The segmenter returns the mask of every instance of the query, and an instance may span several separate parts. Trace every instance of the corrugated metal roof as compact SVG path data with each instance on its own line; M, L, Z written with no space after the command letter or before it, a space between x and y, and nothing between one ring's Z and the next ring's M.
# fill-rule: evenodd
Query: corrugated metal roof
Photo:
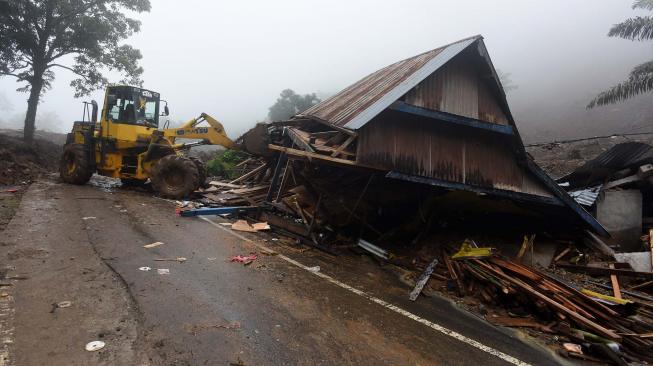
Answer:
M602 185L593 187L579 190L576 190L568 192L571 197L577 202L582 205L588 207L592 206L598 197L599 196Z
M558 182L570 182L570 188L593 186L610 178L616 172L624 169L636 167L653 162L653 147L645 143L633 142L626 142L614 146L588 162L568 175L558 179Z
M298 117L304 117L315 118L342 127L356 129L362 126L442 66L448 61L476 41L482 41L482 36L474 36L450 44L395 63L385 67L369 75L329 98L301 113Z

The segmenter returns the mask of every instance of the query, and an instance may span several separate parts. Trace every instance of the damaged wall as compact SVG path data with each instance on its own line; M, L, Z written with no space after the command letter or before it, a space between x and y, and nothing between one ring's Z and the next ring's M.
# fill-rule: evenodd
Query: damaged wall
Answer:
M394 111L386 111L358 131L359 135L357 155L358 162L388 170L395 170L403 173L439 179L448 181L550 197L553 195L517 163L517 156L512 148L513 144L507 136L498 136L462 127L445 126L435 121L413 117Z

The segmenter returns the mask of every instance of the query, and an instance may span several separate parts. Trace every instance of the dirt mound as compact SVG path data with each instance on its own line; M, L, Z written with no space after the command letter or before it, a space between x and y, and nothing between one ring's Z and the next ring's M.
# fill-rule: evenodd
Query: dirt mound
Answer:
M9 135L4 133L0 135L0 185L13 185L33 181L41 175L56 171L57 169L62 149L62 145L37 137L32 146L25 144L20 137L13 134Z

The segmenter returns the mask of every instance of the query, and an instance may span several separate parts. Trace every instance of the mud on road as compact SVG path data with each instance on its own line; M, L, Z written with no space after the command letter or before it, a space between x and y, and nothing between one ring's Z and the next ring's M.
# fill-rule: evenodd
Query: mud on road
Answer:
M123 190L109 184L74 186L39 180L25 194L16 215L2 234L0 254L3 261L2 284L0 301L3 365L314 365L453 365L554 364L564 362L517 332L496 328L438 296L408 302L408 288L398 280L396 273L381 269L376 262L354 254L335 257L316 251L303 251L281 245L269 235L235 235L220 225L221 219L182 218L174 216L174 205L143 192ZM248 266L227 261L230 256L258 252L259 258ZM84 351L86 342L103 340L107 347L95 352ZM390 304L425 322L419 322L378 302ZM53 303L70 300L71 307L55 308ZM157 240L165 244L148 249L142 247ZM460 335L474 342L462 341L441 329ZM320 277L305 268L319 266ZM186 257L186 262L156 260ZM499 358L489 349L511 357ZM169 274L158 274L157 269L169 269ZM151 267L152 271L140 271L139 267Z

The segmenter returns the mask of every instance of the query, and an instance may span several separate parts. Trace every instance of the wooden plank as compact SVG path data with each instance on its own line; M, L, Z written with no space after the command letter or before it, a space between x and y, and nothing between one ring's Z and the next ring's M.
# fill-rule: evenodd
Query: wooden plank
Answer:
M565 256L567 254L572 250L572 247L570 246L565 249L553 259L553 263L555 263Z
M242 188L245 186L243 185L238 185L224 182L216 181L212 181L208 183L210 184L208 185L219 187L230 188L232 189L237 188Z
M531 244L531 241L527 235L524 235L522 244L518 253L515 259L517 262L521 262L523 258L523 257Z
M473 260L474 262L490 271L496 275L517 286L551 306L557 310L573 319L577 322L591 329L607 338L615 340L621 339L621 337L613 331L602 326L569 309L545 295L534 289L529 285L520 280L507 275L495 269L491 266L479 260Z
M306 151L315 153L315 149L310 145L308 136L305 136L297 130L293 128L285 128L286 131L294 144Z
M270 144L268 146L269 149L282 152L286 152L287 154L300 157L313 158L330 162L352 166L368 167L361 164L356 163L355 161L338 158L334 158L329 156L313 153L307 152L302 150L294 149L276 145Z
M233 184L247 179L254 176L267 167L267 163L264 164L259 167L247 173L229 182L231 184Z
M640 272L628 270L620 269L615 269L599 267L582 266L565 263L558 263L557 266L563 268L578 272L586 273L592 275L604 275L608 276L614 274L621 276L630 277L653 279L653 273L649 272Z
M332 157L336 157L350 145L356 138L356 136L350 136L347 140L336 149L331 155Z
M618 299L622 299L620 288L617 276L616 274L611 274L610 276L614 297ZM614 269L614 264L609 265L611 269Z
M649 229L649 246L651 253L651 259L652 269L653 267L653 229Z

